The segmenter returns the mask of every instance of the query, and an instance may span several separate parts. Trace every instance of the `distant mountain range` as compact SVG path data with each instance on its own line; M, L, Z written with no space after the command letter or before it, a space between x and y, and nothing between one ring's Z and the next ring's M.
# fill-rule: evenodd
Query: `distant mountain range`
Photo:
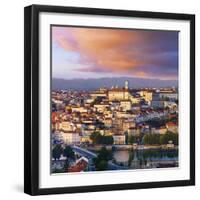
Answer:
M129 82L129 87L131 88L150 87L154 87L158 88L163 87L173 87L171 86L177 87L178 85L178 81L176 80L167 80L139 78L124 77L120 77L118 78L101 78L95 79L91 78L85 79L72 79L66 80L68 79L63 79L53 78L52 81L52 89L56 90L60 89L64 90L65 89L87 90L94 90L103 87L111 88L113 86L124 87L124 84L127 79Z

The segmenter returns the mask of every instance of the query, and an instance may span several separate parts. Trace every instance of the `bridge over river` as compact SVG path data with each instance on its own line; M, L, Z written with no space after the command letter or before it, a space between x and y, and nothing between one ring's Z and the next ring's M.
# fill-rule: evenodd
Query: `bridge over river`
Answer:
M71 147L75 153L80 154L78 155L86 157L89 161L89 165L91 166L93 162L92 160L98 156L99 155L92 152L82 148L74 145L75 146L71 146ZM116 164L111 161L108 161L108 170L123 170L128 169L128 168L124 166L120 166Z

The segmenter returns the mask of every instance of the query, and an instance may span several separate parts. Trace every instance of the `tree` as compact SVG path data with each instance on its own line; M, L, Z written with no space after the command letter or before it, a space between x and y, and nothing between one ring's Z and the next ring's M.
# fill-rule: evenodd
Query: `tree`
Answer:
M107 169L108 163L109 158L110 160L110 154L108 150L104 147L102 147L96 159L95 157L94 160L93 159L95 166L96 170L103 170Z
M63 149L61 145L59 144L55 146L54 147L52 151L52 156L56 161L58 159L59 160L61 156L62 152L63 154Z
M101 140L101 134L98 132L93 132L90 136L90 138L93 142L95 144L99 144Z
M130 150L129 155L128 166L130 167L134 158L134 153L131 151Z
M106 170L108 165L108 162L104 160L101 160L101 161L97 163L96 168L96 170L101 171Z
M110 145L108 144L113 144L114 141L112 136L101 136L99 143L101 144L105 144Z
M171 141L173 142L173 144L178 145L178 134L177 133L173 133L168 131L168 132L160 137L160 143L163 144L168 144L170 140Z
M136 143L137 142L137 138L131 135L128 137L128 143L131 144Z
M69 167L69 163L68 159L66 159L64 165L64 171L67 172Z
M90 104L92 108L95 104L98 104L102 102L103 98L104 97L96 97L92 103Z
M125 138L125 143L128 144L128 138L129 140L128 132L126 131L124 132Z
M75 155L74 152L70 146L66 146L63 151L63 155L68 158L71 159L75 159Z
M109 136L101 135L100 132L93 132L90 136L90 138L93 142L95 144L105 144L109 145L110 143L110 145L114 143L113 137L108 135Z
M143 143L146 144L152 144L150 145L156 144L160 144L160 135L158 134L148 134L144 136L143 139Z

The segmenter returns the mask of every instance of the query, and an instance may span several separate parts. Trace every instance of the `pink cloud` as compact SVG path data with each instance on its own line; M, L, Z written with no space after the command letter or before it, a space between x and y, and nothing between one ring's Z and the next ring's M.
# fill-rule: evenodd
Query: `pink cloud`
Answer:
M53 42L55 42L62 48L66 51L70 51L78 53L80 57L79 63L83 64L83 66L88 65L88 67L84 67L79 69L79 71L98 72L109 72L127 74L133 74L144 77L148 75L144 70L144 65L152 65L156 66L163 65L168 62L159 57L159 53L163 51L163 47L158 45L156 46L153 44L157 41L162 44L162 40L161 40L159 35L155 38L156 34L152 35L153 33L148 34L148 31L113 29L73 28L71 27L53 27L53 31L52 34L53 38ZM156 52L158 55L156 58ZM140 71L140 67L142 68Z

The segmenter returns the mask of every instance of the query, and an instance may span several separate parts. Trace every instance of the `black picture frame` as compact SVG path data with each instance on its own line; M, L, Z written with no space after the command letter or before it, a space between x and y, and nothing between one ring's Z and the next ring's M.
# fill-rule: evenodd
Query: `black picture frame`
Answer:
M54 194L67 193L90 192L131 189L154 188L195 185L195 15L187 14L164 13L158 12L151 12L119 10L73 7L52 6L42 5L32 5L24 8L24 92L25 90L24 97L24 192L31 195L39 195ZM73 187L51 188L47 188L43 189L39 188L39 15L41 12L58 13L65 13L88 14L92 15L115 16L135 17L146 18L160 19L183 20L188 20L190 23L190 180L184 180L140 183L114 184Z

